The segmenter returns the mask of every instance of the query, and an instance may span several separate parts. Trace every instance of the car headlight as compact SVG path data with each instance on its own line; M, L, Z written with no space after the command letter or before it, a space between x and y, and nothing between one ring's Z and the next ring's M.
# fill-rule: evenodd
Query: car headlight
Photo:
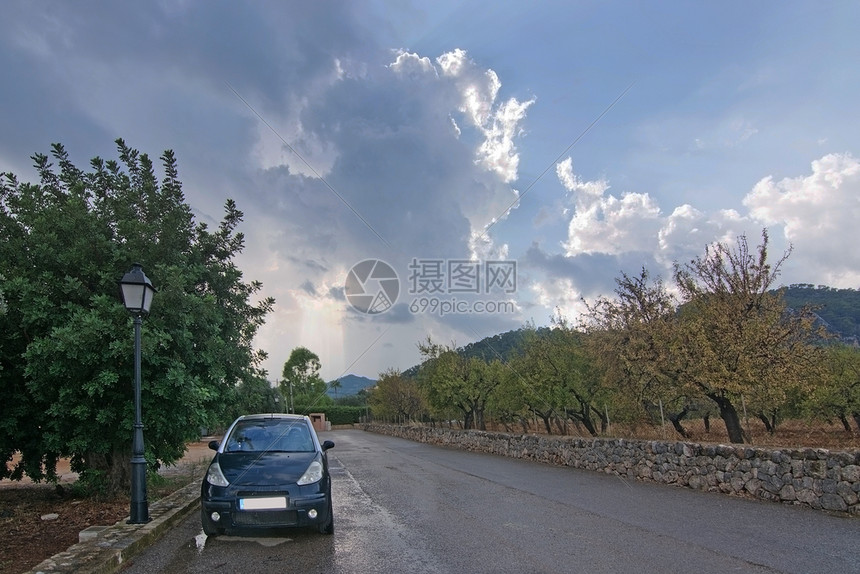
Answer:
M315 483L322 479L323 475L323 464L318 460L314 460L297 482L298 485L305 485Z
M211 464L207 472L206 479L211 485L222 487L227 487L229 483L223 473L217 461Z

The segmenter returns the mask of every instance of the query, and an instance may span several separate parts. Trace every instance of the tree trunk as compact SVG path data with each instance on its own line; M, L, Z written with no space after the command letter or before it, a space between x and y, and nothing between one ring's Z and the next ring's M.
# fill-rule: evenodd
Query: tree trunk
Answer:
M486 426L484 414L484 410L483 406L478 408L474 409L476 425L477 430L486 431Z
M687 415L688 409L684 408L680 413L676 414L669 413L668 417L674 428L676 432L684 438L689 438L687 431L685 430L680 421Z
M474 415L473 411L469 410L470 411L464 411L464 417L463 426L464 430L471 430L473 427L473 419Z
M682 425L677 417L671 416L669 419L673 427L678 434L683 438L689 438L688 433Z
M860 412L853 412L852 415L856 424L858 428L859 431L860 429Z
M728 398L715 394L708 394L707 396L716 403L719 409L721 418L725 424L730 442L741 444L745 442L739 416L735 407Z
M763 422L767 431L770 435L774 435L775 427L767 416L761 413L757 415L759 419Z
M91 452L86 455L85 469L97 473L92 479L99 482L91 486L98 488L103 488L106 494L110 495L130 492L131 484L131 455L130 446L121 448L115 447L113 451L108 454Z
M847 418L844 413L839 413L838 417L840 421L843 425L844 430L849 433L853 432L852 431L850 424Z
M598 433L592 419L586 415L581 421L583 425L592 437L597 437Z
M543 421L545 426L545 429L548 435L552 435L550 414L545 415L541 414L539 414Z
M593 420L590 415L590 407L587 405L582 405L579 413L571 413L571 418L578 429L580 422L584 426L588 433L593 437L597 437L598 433Z
M703 418L704 425L705 429L705 432L708 433L710 432L710 419L709 415L705 415Z

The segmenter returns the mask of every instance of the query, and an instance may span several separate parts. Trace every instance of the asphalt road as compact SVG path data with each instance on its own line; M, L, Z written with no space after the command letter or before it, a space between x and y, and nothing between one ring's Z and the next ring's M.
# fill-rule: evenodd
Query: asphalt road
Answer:
M124 573L181 572L212 572L441 573L623 572L696 573L739 572L860 573L860 519L829 515L811 510L625 480L613 476L425 445L360 431L325 432L321 438L334 440L337 447L329 452L335 505L335 535L327 536L311 531L258 532L243 536L204 537L197 511L125 568Z

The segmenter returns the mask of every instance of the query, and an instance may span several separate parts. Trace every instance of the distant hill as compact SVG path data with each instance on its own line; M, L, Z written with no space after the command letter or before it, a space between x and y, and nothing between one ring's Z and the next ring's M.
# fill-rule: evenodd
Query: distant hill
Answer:
M468 358L477 357L487 362L498 359L504 362L510 359L512 355L518 351L521 346L525 333L525 329L517 329L484 338L479 341L473 342L456 349L460 354ZM421 364L417 364L402 372L405 377L416 378ZM542 331L547 328L542 327L537 330Z
M358 394L361 390L372 387L376 385L376 380L370 379L366 377L351 374L338 378L341 386L335 394L335 389L331 389L331 381L327 386L327 393L331 398L342 397Z
M806 305L816 307L815 312L828 329L846 343L860 343L860 290L852 289L838 289L820 285L816 286L809 284L794 284L787 287L782 288L784 301L789 309L798 309ZM522 328L488 337L458 348L458 352L467 357L479 357L487 361L498 359L506 362L520 347L525 333ZM403 375L412 378L416 377L420 367L419 363L403 371Z
M515 353L521 348L526 329L518 329L488 337L476 342L470 343L458 349L461 354L467 357L477 357L489 362L497 359L506 362ZM547 329L542 327L537 330L539 333Z
M838 335L845 340L860 340L860 291L853 289L838 289L825 286L814 286L810 284L794 284L784 288L783 297L787 306L796 309L808 304L816 307L815 312L832 332Z

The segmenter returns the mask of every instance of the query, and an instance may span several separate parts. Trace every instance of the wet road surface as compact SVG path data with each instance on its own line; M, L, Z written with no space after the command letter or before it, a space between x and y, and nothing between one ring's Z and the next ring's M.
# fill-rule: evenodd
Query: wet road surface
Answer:
M860 520L803 509L626 480L607 475L437 447L360 431L321 432L321 439L335 440L336 448L328 452L333 480L335 534L329 537L312 530L263 531L208 538L202 532L197 511L122 570L127 573L180 572L248 572L405 573L490 572L494 573L567 572L607 573L626 572L735 572L860 573Z

